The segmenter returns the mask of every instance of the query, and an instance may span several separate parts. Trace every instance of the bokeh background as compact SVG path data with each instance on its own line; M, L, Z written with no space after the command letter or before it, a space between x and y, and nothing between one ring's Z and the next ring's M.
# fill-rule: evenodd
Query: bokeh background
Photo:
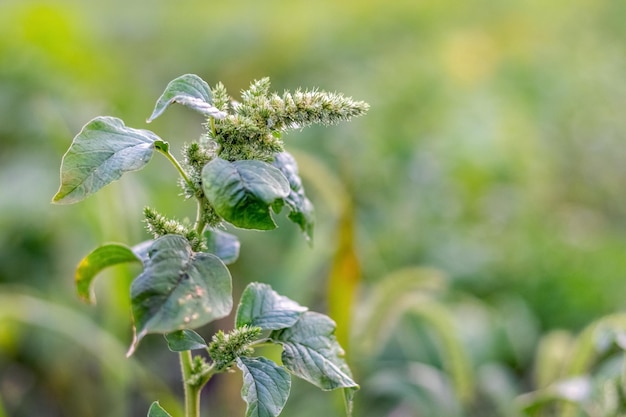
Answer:
M196 73L212 84L222 81L234 97L253 80L269 75L275 90L318 87L370 102L370 113L350 123L289 133L285 145L297 158L308 194L316 207L317 223L313 248L282 215L279 230L266 233L236 231L242 242L242 255L232 269L236 294L250 281L264 281L291 298L333 317L361 390L356 396L356 416L421 416L618 415L624 405L621 372L626 284L626 116L626 2L608 0L330 1L140 1L0 0L0 417L116 417L146 414L149 403L157 399L176 416L181 415L175 400L180 394L177 356L168 351L161 336L149 336L132 359L124 358L131 336L128 289L136 268L115 267L96 282L97 306L80 304L73 289L73 269L83 255L102 242L138 243L148 237L141 222L141 208L148 204L178 219L194 215L194 204L179 200L175 172L164 158L156 157L145 170L127 176L76 206L51 206L62 155L79 129L97 114L121 117L130 127L149 128L177 148L202 134L202 118L177 106L147 127L145 120L168 81L185 73ZM342 416L340 397L296 380L283 416ZM243 416L239 374L217 376L203 394L205 416ZM199 330L208 339L216 328L232 325L228 319Z

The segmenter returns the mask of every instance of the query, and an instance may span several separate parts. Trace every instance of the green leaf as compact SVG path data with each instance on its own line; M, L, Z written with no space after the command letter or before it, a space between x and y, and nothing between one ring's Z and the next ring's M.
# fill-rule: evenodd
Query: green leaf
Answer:
M290 190L288 181L278 169L264 162L255 160L244 160L229 162L220 158L215 158L204 166L202 173L203 189L207 197L219 215L235 226L247 229L270 230L277 227L270 213L270 207L278 200L286 198L289 194Z
M214 320L228 315L232 308L232 287L230 273L221 260L214 255L206 253L194 253L186 239L178 235L166 235L154 241L149 251L149 259L142 274L135 279L131 286L131 302L135 328L135 336L128 355L133 353L141 339L148 333L168 333L183 329L194 328L204 325Z
M239 357L237 360L237 366L242 370L244 379L241 394L247 404L246 417L273 417L278 416L284 407L290 393L291 379L287 371L270 360L262 357L257 358Z
M134 129L125 126L121 119L110 117L97 117L86 124L75 138L63 158L61 168L61 184L59 190L53 198L53 203L64 204L75 203L84 199L108 184L120 178L124 173L141 169L149 162L153 154L155 141L160 141L159 137L150 131Z
M180 352L190 350L204 349L208 347L204 339L199 334L192 330L188 329L185 329L166 334L165 337L167 341L169 350L173 352Z
M290 193L284 201L291 210L288 218L298 225L309 241L313 239L314 216L314 209L312 204L305 194L298 172L298 167L295 158L287 152L281 152L276 154L272 165L279 169L283 175L287 178L290 186Z
M159 404L157 401L153 402L149 409L147 417L171 417L171 415L164 410Z
M207 229L204 233L205 239L207 246L207 251L216 255L227 265L235 262L239 258L240 243L237 236L217 229Z
M190 108L200 113L219 119L224 118L227 114L213 106L212 96L210 88L206 82L196 75L192 74L185 74L171 81L167 86L165 90L157 101L153 113L147 120L148 123L160 116L170 104L177 103Z
M236 315L236 327L239 328L245 325L251 326L257 326L265 330L277 330L287 328L293 326L307 309L289 298L280 295L271 289L270 285L259 283L251 283L246 288L242 294Z
M91 303L95 303L95 296L93 295L92 284L95 276L105 268L122 263L131 262L141 262L141 259L134 253L132 249L122 244L113 243L103 245L95 249L81 260L77 267L75 274L75 281L76 289L80 298L85 301Z
M343 357L344 353L334 337L335 324L328 316L314 312L305 312L295 325L289 328L272 332L271 338L283 346L282 360L285 367L295 375L315 385L323 390L331 390L339 388L358 388L358 384L352 380L350 371Z

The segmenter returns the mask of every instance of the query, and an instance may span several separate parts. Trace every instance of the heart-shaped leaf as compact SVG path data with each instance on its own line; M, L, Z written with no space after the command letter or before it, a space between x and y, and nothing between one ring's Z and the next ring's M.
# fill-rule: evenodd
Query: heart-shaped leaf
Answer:
M203 114L219 119L224 118L227 114L213 106L212 95L210 88L207 83L195 74L185 74L171 81L157 101L153 113L147 120L148 123L160 116L170 104L177 103L183 105Z
M242 371L244 380L241 392L242 397L247 403L246 417L274 417L278 416L284 407L290 392L291 380L290 376L287 371L270 360L262 357L257 358L239 357L237 360L237 365Z
M239 258L240 243L237 236L217 229L207 229L204 234L208 252L212 253L219 257L224 263L228 265L235 262Z
M288 196L290 192L289 183L282 173L276 168L264 162L255 160L244 160L229 162L220 158L215 158L204 166L202 174L203 189L207 197L219 215L235 226L247 229L269 230L274 229L276 225L270 213L270 207Z
M131 286L131 300L135 329L135 336L128 355L133 353L140 340L148 333L168 333L187 328L195 328L228 315L232 308L232 288L230 272L217 256L206 253L194 253L186 239L178 235L166 235L155 240L149 251L149 259L142 274L135 279Z
M164 410L159 404L159 403L155 401L151 405L150 409L149 409L147 417L171 417L171 415Z
M292 155L287 152L281 152L276 154L272 165L279 169L289 182L290 188L290 193L284 200L291 211L288 218L298 225L309 241L312 240L314 223L314 209L312 204L305 194L300 177L299 177L297 164Z
M180 352L190 350L204 349L208 347L205 340L200 335L194 331L189 329L185 329L166 334L165 338L167 341L169 350L173 352Z
M82 259L77 267L75 275L75 281L76 289L80 298L89 303L95 303L95 297L92 290L92 284L95 276L105 268L122 263L131 262L141 262L141 260L132 249L122 244L112 243L100 246L94 250Z
M82 200L108 184L120 178L124 173L141 169L149 162L152 157L156 141L161 141L159 137L150 131L130 128L125 126L121 119L110 117L97 117L86 124L75 138L63 158L61 168L61 184L59 190L53 198L53 203L66 204L75 203Z
M256 326L266 330L277 330L287 328L293 326L307 309L289 298L280 295L271 289L270 285L259 283L251 283L246 288L242 294L236 315L236 327L239 328L245 325L252 327Z
M289 328L272 332L271 338L283 346L282 360L285 367L295 375L315 385L323 390L331 390L339 388L358 388L358 384L352 380L350 371L343 357L344 353L334 336L335 324L330 318L322 314L313 312L306 312L300 318L296 324Z

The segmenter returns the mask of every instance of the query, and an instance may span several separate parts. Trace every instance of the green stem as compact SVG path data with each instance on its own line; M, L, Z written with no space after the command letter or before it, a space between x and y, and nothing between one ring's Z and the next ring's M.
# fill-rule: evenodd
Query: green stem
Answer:
M185 417L200 417L200 393L202 386L191 384L190 381L192 374L192 356L191 351L180 352L180 359L184 388L185 410Z
M216 137L216 133L215 120L212 116L210 119L210 124L211 132L214 139Z
M181 176L188 185L192 188L194 188L194 184L193 183L189 177L180 164L172 154L167 150L161 149L162 148L157 148L175 167L177 169Z
M194 227L196 232L199 237L201 237L204 230L206 226L206 222L203 215L203 202L201 198L198 198L197 203L198 201L196 219Z
M248 345L249 347L254 348L269 346L275 346L276 344L269 338L264 338L252 342Z

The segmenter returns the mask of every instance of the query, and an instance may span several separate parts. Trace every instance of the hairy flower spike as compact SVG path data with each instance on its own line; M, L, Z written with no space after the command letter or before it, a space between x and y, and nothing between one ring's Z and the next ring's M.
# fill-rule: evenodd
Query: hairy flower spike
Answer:
M233 115L225 119L216 123L217 129L216 141L220 144L219 155L222 158L231 161L239 160L256 159L270 162L273 158L274 154L283 150L282 144L280 140L271 134L268 128L260 125L257 120L241 115Z
M187 144L183 147L182 152L184 158L183 162L188 171L194 186L192 187L187 183L183 188L186 196L189 197L197 196L197 192L201 192L201 173L204 166L216 157L216 151L207 138L206 140Z
M293 95L286 91L282 98L283 106L277 106L276 117L277 121L283 124L285 129L290 128L301 128L317 123L325 125L329 125L348 120L354 117L364 114L370 107L367 103L360 101L355 101L340 94L336 93L321 92L316 90L306 91L297 90ZM281 103L276 96L272 100L277 104Z
M252 82L249 88L241 93L242 101L236 105L231 105L232 111L224 120L210 120L211 129L210 134L219 146L218 153L219 157L230 161L254 159L270 162L276 153L283 151L283 146L279 132L301 128L314 124L328 125L348 120L365 113L369 107L365 102L356 101L337 93L330 93L316 90L306 91L298 90L292 94L286 91L282 96L270 92L270 81L268 77ZM218 84L213 91L215 106L223 110L229 107L230 100L223 85Z
M201 216L202 219L205 224L211 227L218 227L223 223L223 219L216 213L213 207L206 199L203 195L203 200Z
M238 356L246 356L252 354L252 349L248 346L261 334L261 328L257 327L252 327L244 326L233 330L227 334L220 330L213 337L208 349L210 355L214 362L216 370L225 370L232 366Z
M220 110L224 112L229 112L231 104L231 97L229 96L225 87L220 81L215 87L211 90L213 98L213 105Z
M193 142L184 146L183 151L184 161L187 166L195 170L201 170L203 166L215 157L214 149L213 150L201 145L200 142Z
M206 373L210 371L210 366L207 362L205 358L201 356L194 356L191 366L191 375L187 381L184 381L189 385L197 387L201 387L205 379Z
M256 80L252 82L248 90L242 91L242 101L244 104L256 98L266 97L269 93L269 90L271 85L269 77L265 77L260 80Z
M204 243L193 229L187 227L175 220L169 219L159 213L155 210L149 207L144 207L144 215L148 232L152 234L155 239L165 235L172 234L182 235L188 240L190 245L194 251L200 251L205 249Z

